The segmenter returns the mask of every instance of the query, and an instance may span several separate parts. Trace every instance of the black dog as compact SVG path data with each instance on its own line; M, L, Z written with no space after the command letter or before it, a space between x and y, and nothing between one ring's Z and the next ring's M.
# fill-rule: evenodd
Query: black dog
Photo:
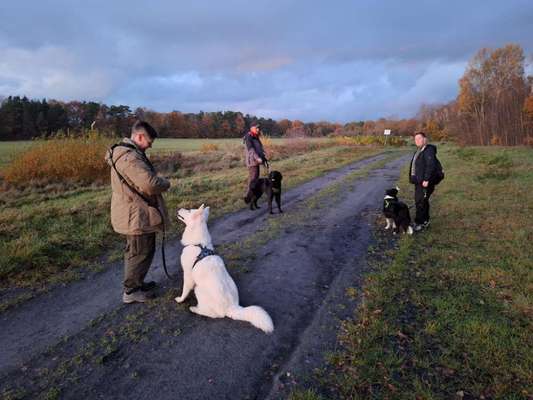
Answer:
M404 203L398 200L397 194L400 189L394 188L386 191L385 194L383 206L383 212L387 222L385 229L393 228L393 233L398 234L401 227L405 233L413 234L413 229L411 225L411 219L408 206Z
M268 176L268 178L261 178L251 181L247 194L244 198L245 203L250 205L250 209L252 210L260 208L257 204L258 199L262 196L263 192L267 194L268 204L270 214L273 214L272 207L272 201L275 197L279 212L283 213L281 206L281 188L282 174L278 171L271 171Z

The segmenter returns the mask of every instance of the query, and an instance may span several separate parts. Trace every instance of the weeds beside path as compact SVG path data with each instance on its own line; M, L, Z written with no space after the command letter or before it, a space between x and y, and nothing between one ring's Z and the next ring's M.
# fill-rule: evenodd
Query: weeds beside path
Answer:
M329 385L336 387L337 396L344 398L445 399L530 399L533 395L533 337L532 333L533 307L532 297L533 289L533 200L527 190L533 186L533 154L528 148L463 148L449 147L439 153L447 174L432 200L432 224L430 229L412 237L400 239L396 250L385 244L391 240L380 231L380 257L375 258L375 270L366 279L362 306L356 311L355 320L345 322L341 336L344 349L331 360L337 370L330 376ZM403 183L403 195L409 197L412 189Z

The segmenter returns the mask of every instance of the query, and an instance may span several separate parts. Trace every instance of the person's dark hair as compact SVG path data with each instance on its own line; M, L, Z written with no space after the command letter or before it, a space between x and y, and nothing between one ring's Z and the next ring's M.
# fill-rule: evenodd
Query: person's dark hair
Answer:
M145 132L152 140L158 137L158 133L157 132L148 122L139 120L134 123L131 130L132 136L134 133Z
M414 136L420 135L425 138L427 137L425 133L421 131L417 132L415 132Z

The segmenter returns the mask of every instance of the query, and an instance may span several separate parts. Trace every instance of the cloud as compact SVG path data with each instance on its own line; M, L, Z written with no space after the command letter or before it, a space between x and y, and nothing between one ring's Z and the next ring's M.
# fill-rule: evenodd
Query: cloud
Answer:
M33 51L16 48L0 48L0 93L28 95L32 97L43 98L43 97L69 100L82 98L87 99L103 99L110 94L112 86L112 77L104 70L88 67L80 63L76 56L64 49L52 46L44 46Z

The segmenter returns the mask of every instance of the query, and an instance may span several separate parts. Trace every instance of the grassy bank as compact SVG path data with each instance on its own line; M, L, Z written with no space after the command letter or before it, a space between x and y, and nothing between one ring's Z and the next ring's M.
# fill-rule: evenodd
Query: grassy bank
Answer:
M13 193L4 197L0 203L0 290L12 290L16 288L43 288L50 284L75 279L78 275L80 266L96 265L102 255L111 254L118 256L123 245L121 237L113 233L109 221L110 191L108 187L93 186L67 190L51 187L18 193ZM246 168L240 167L207 171L182 178L172 179L172 186L166 197L168 208L172 214L177 207L195 207L202 203L210 205L214 216L243 208L242 196L247 176ZM274 167L284 172L284 188L290 188L325 172L362 158L381 152L383 148L373 147L334 146L275 161ZM170 235L175 235L179 226L173 225Z
M533 339L531 322L533 315L533 245L533 200L526 189L533 186L533 151L525 148L464 148L448 147L439 153L447 174L445 181L439 186L432 200L432 227L411 238L405 237L398 241L396 248L390 246L391 237L378 232L380 258L375 258L374 270L366 279L362 304L353 321L344 322L340 338L345 349L331 360L337 371L329 379L341 398L422 399L483 398L488 399L527 399L533 397ZM410 204L412 188L403 183L403 193Z

